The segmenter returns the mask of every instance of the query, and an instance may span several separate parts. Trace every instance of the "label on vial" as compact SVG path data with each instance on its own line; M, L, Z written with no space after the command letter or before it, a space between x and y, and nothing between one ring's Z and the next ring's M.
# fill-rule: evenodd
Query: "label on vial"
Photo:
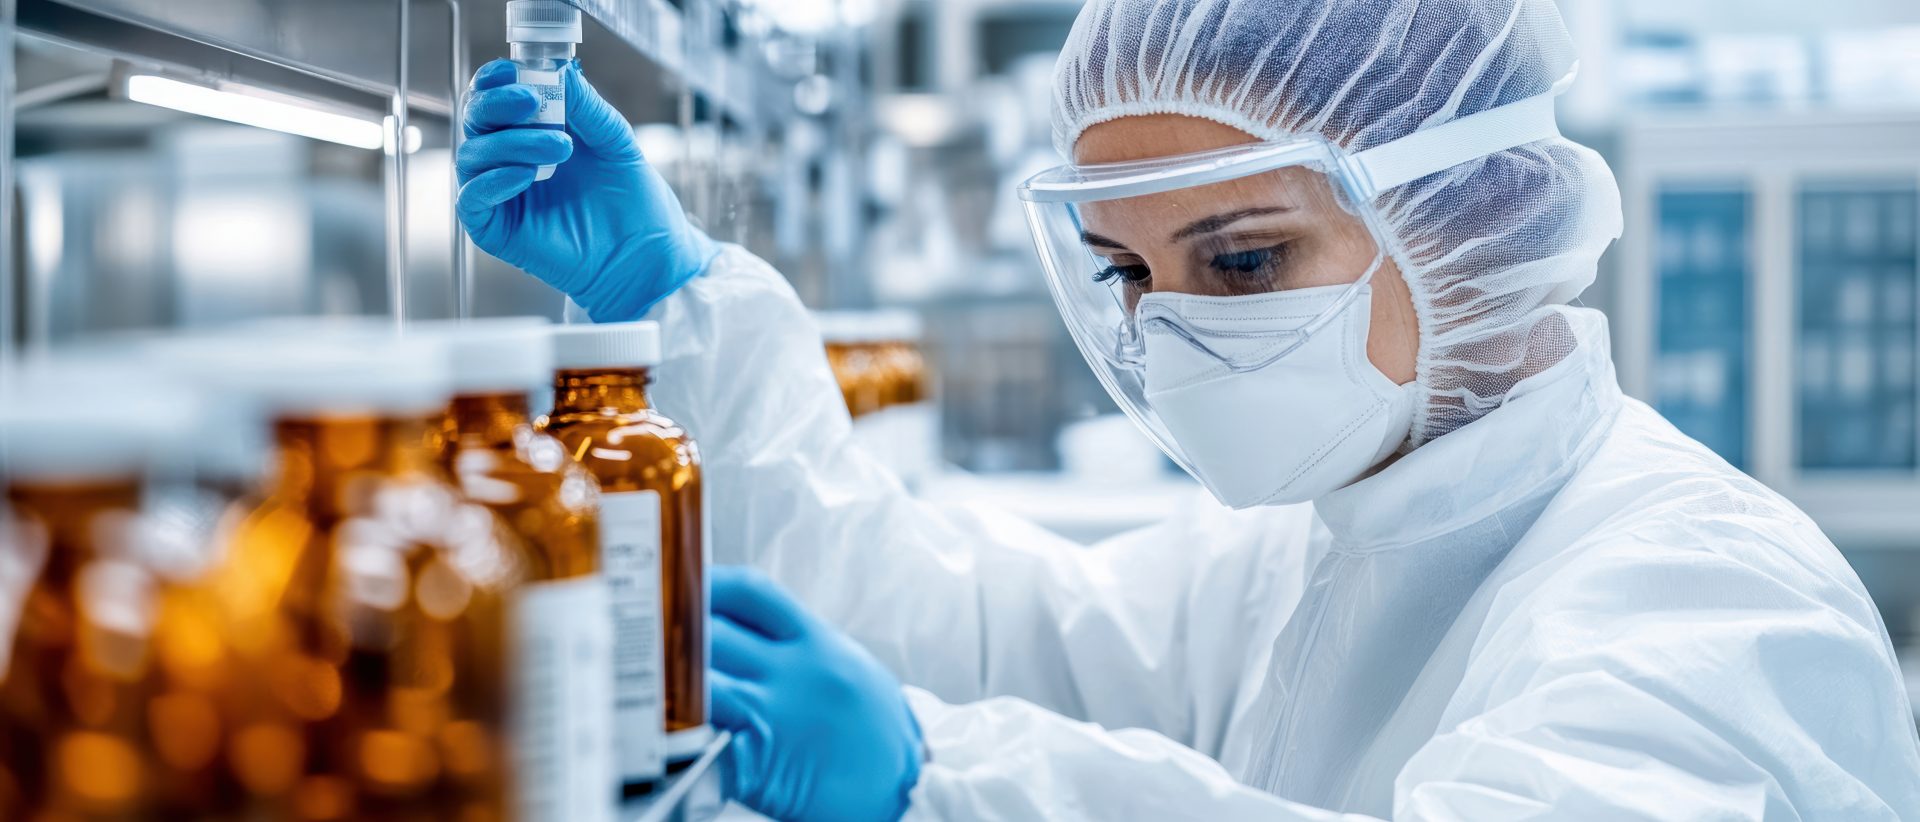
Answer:
M613 678L617 753L621 780L628 783L656 780L664 773L666 754L664 653L660 495L652 491L603 494L601 515L603 567L610 591L614 645Z
M550 71L519 67L516 78L519 83L529 86L540 100L540 105L535 115L523 127L557 130L565 130L566 97L564 85L559 71ZM536 181L550 180L558 167L554 165L538 165L536 169Z
M514 650L512 749L516 764L514 794L520 819L535 822L612 822L616 806L613 714L613 626L606 617L611 605L607 582L600 574L587 577L525 584L516 591L512 607L512 646Z
M564 83L560 72L520 67L517 71L517 82L530 87L540 100L540 106L535 115L524 125L537 128L564 129L566 120L566 100Z

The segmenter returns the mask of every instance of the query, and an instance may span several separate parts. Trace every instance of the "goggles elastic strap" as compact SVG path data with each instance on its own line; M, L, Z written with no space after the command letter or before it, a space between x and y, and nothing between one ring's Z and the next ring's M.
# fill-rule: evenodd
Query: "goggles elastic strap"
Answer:
M1544 93L1466 116L1354 154L1348 164L1363 197L1369 200L1391 188L1500 151L1559 136L1553 99L1570 84L1575 72L1570 70L1564 78Z

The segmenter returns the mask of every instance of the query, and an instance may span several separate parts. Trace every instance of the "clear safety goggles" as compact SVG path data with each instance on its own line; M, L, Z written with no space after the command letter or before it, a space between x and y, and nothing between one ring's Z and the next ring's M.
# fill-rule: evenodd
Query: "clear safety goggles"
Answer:
M1071 331L1097 366L1135 371L1144 365L1144 333L1150 326L1166 330L1234 370L1255 370L1285 357L1359 295L1386 257L1377 222L1339 172L1337 156L1323 140L1302 140L1253 144L1149 161L1059 167L1030 179L1020 191L1051 290ZM1274 323L1264 328L1213 329L1142 302L1152 293L1216 297L1275 295L1305 290L1341 289L1341 297L1307 317L1290 314L1284 300L1274 300ZM1263 345L1226 344L1261 336Z
M1492 153L1558 135L1552 98L1571 82L1571 74L1549 92L1459 119L1358 153L1349 153L1318 137L1299 137L1141 161L1060 166L1031 178L1018 189L1049 287L1073 338L1111 395L1184 468L1188 464L1146 401L1143 374L1147 336L1162 331L1237 373L1265 368L1291 355L1364 294L1393 249L1372 204L1380 192ZM1208 322L1211 298L1249 298L1272 310L1250 324L1246 310L1232 311L1233 321Z

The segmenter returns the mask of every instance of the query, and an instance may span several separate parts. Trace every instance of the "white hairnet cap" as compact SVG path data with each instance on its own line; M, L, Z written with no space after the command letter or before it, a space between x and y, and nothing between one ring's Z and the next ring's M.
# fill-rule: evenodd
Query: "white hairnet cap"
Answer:
M1079 16L1056 68L1055 140L1067 157L1087 127L1130 115L1177 114L1215 120L1263 139L1315 134L1354 153L1497 106L1552 92L1575 68L1574 50L1555 6L1544 0L1091 0ZM1559 137L1508 149L1384 191L1375 200L1392 254L1409 286L1420 324L1419 389L1412 439L1416 446L1463 426L1498 407L1514 384L1563 360L1578 343L1560 305L1593 283L1598 257L1620 231L1619 194L1611 172L1597 153Z

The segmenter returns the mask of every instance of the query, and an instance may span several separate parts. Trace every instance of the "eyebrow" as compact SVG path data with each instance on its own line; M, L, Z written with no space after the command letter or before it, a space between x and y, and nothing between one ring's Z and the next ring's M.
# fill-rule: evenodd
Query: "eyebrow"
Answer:
M1217 232L1239 221L1256 217L1295 211L1294 206L1253 208L1216 215L1193 222L1172 235L1171 240L1176 242L1199 235ZM1127 250L1124 243L1090 231L1083 231L1080 238L1085 245Z
M1087 245L1126 250L1127 246L1117 241L1095 233L1083 231L1081 235L1082 242Z
M1170 239L1176 242L1199 235L1217 232L1236 222L1249 218L1293 211L1294 207L1266 207L1246 209L1213 216L1198 220L1175 232Z

